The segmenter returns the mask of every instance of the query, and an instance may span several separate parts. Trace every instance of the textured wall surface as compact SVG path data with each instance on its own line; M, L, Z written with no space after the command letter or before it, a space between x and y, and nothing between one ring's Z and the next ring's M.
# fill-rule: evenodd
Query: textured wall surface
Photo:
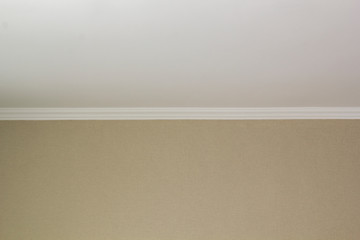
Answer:
M191 240L360 240L360 120L301 120L295 121L6 121L0 122L0 240L8 240Z

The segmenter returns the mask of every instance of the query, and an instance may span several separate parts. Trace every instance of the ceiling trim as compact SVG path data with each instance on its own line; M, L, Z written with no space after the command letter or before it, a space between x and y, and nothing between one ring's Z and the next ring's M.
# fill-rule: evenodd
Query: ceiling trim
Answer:
M312 108L296 107L294 108L0 108L0 120L146 120L197 119L229 120L264 119L360 119L360 107L314 107Z

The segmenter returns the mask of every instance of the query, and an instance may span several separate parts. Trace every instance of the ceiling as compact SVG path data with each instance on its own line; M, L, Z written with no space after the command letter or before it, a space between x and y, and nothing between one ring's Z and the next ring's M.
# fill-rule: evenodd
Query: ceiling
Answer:
M181 0L174 1L162 0L0 0L0 108L81 107L252 107L360 107L360 1L356 0Z

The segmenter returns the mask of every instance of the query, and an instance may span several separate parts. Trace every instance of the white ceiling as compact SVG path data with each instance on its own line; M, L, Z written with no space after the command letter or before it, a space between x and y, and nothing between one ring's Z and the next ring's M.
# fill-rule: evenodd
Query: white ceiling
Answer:
M0 107L345 107L360 106L360 0L137 0L0 0Z

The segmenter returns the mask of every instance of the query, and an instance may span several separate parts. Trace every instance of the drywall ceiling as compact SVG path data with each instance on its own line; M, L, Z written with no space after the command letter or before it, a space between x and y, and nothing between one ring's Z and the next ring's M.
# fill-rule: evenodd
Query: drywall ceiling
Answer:
M300 107L360 107L360 1L356 0L180 0L173 1L161 0L0 0L0 107Z

